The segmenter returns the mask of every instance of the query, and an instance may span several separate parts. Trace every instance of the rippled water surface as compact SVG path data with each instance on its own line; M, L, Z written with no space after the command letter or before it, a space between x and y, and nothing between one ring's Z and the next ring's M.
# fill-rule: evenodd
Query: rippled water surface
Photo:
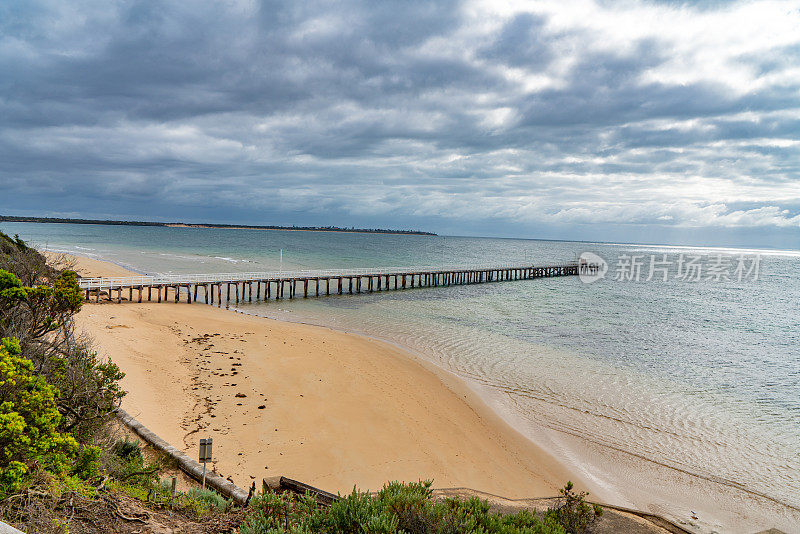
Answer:
M0 229L49 248L104 258L148 273L224 272L303 268L371 267L494 262L546 263L572 260L589 250L609 261L608 278L588 285L574 277L477 285L241 305L242 311L360 332L400 344L470 381L511 424L565 461L580 466L580 473L601 497L649 509L683 521L693 512L701 515L696 523L705 530L746 531L750 525L776 526L796 532L800 499L800 327L797 312L800 289L800 251L761 251L759 280L689 281L675 279L676 265L671 265L666 282L659 276L645 282L650 255L676 260L681 255L699 255L706 264L717 255L754 257L755 251L520 240L329 233L0 223ZM620 256L641 255L645 264L640 282L612 280Z

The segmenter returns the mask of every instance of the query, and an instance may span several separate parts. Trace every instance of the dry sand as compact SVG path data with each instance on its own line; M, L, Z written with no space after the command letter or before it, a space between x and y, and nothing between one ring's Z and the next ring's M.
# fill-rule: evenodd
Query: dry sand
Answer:
M282 322L227 311L200 304L100 304L86 304L77 317L77 325L95 338L98 350L112 359L126 374L123 384L128 393L122 406L163 438L195 456L200 437L214 437L214 469L244 488L266 476L285 475L334 492L350 492L354 486L373 491L389 480L434 479L434 487L466 486L512 498L555 495L566 480L575 476L501 420L460 380L389 344L320 327ZM101 261L77 258L79 272L85 275L121 276L121 268Z

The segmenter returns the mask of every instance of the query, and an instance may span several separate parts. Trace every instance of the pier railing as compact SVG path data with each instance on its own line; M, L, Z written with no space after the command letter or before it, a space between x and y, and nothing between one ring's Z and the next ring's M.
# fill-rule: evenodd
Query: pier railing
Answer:
M313 290L313 296L319 296L324 283L324 294L363 293L362 288L368 292L423 287L432 287L575 275L598 268L584 262L569 262L564 264L542 265L496 264L492 265L445 265L404 267L358 268L205 274L183 274L123 277L119 278L81 278L78 284L85 293L85 299L99 301L102 293L111 301L116 290L116 301L121 303L123 290L128 290L128 300L134 301L134 291L137 291L138 302L142 302L147 291L146 301L152 301L154 289L158 303L172 298L178 303L182 294L186 294L186 302L198 301L198 291L207 304L227 305L231 302L253 301L255 289L255 300L282 299L288 288L288 298L294 298L302 284L302 297L309 297L309 289Z
M488 265L441 265L402 267L368 268L353 268L314 270L281 270L258 272L246 272L199 274L172 274L144 275L128 277L103 277L81 278L78 283L81 289L99 289L135 287L153 285L177 285L258 280L321 278L328 278L406 274L425 272L442 272L499 270L529 268L533 266L507 263ZM564 265L539 265L536 267L556 267ZM577 262L570 262L569 265L577 265Z

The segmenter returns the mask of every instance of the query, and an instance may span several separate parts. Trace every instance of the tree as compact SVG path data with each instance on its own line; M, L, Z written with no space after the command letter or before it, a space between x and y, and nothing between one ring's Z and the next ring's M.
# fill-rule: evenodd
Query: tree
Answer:
M14 274L0 270L0 336L13 337L21 341L20 346L33 363L35 372L44 375L49 383L58 388L57 405L62 414L62 430L71 432L80 439L88 439L116 410L124 394L119 382L124 375L115 364L99 360L96 353L88 349L87 344L75 336L72 327L72 315L81 308L82 298L74 271L63 271L56 276L53 284L33 287L23 286L21 280Z
M72 315L80 309L83 301L77 281L77 274L73 271L64 271L58 274L51 285L24 286L19 278L14 274L0 269L0 335L17 337L23 347L31 343L47 343L52 341L43 338L48 334L69 325Z
M63 416L61 430L70 432L81 441L88 441L93 434L103 426L118 408L125 392L120 385L120 381L124 376L117 365L111 362L102 362L95 352L84 349L78 349L64 357L56 359L60 370L51 374L50 381L58 387L57 405Z
M119 382L124 375L115 364L101 360L91 348L89 341L74 333L73 315L80 310L83 300L75 271L63 268L66 263L61 261L49 266L45 257L18 238L11 238L0 232L0 337L13 337L17 339L24 355L33 363L34 372L43 376L48 383L57 388L56 405L61 413L60 430L70 432L82 442L88 442L92 436L116 411L124 394ZM3 270L4 265L15 271Z

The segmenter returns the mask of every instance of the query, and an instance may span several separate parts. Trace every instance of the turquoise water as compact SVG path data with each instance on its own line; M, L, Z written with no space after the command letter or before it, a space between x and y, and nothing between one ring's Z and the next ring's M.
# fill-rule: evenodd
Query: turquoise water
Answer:
M303 268L371 267L504 262L548 263L572 260L589 250L609 261L607 279L587 284L574 277L263 303L239 306L245 312L359 332L399 344L467 380L513 426L573 467L599 498L660 513L687 522L694 511L700 531L746 531L774 526L793 533L800 522L800 325L796 311L800 288L800 251L760 251L759 279L686 281L675 279L677 265L669 265L668 280L646 280L646 266L641 281L614 281L615 269L620 255L662 256L699 255L706 266L718 253L734 261L742 253L749 262L758 251L497 239L273 231L0 223L0 229L47 248L103 258L145 273L201 273Z

